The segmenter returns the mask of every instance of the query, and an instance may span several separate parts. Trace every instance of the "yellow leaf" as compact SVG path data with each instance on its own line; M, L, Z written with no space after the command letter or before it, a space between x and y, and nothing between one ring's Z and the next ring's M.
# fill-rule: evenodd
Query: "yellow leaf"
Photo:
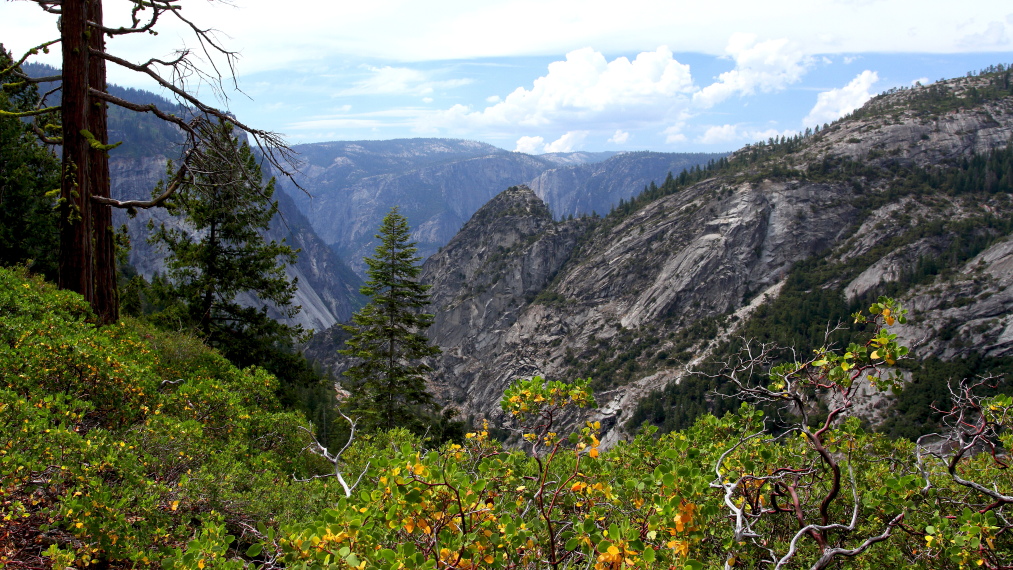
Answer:
M589 456L592 458L597 458L599 454L598 449L596 448L592 448L589 452Z
M871 359L877 359L879 358L879 354L877 349L876 351L873 351L870 356Z
M202 570L205 566L205 562L202 558L198 563L198 568Z

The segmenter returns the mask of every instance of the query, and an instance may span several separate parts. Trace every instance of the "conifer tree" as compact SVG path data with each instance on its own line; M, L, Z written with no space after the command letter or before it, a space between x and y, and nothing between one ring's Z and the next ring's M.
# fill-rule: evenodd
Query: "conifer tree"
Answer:
M50 150L39 144L29 125L15 117L7 117L0 114L0 265L31 264L31 270L53 280L57 278L57 256L59 248L58 220L54 208L56 200L51 191L59 187L59 161ZM31 108L38 96L38 90L35 84L22 83L18 86L5 85L0 91L0 108L25 111ZM20 67L13 64L12 59L0 43L0 82L6 83L8 76L20 72Z
M356 364L345 372L347 386L352 394L348 402L352 414L358 417L361 427L370 430L404 427L420 433L435 415L436 408L431 395L426 391L425 374L431 369L421 359L439 354L441 349L430 345L423 333L433 322L433 315L421 311L428 303L428 286L417 282L421 269L414 242L409 242L409 225L395 206L383 220L377 237L380 241L373 257L366 258L368 280L360 291L371 300L353 316L353 324L344 328L353 335L345 343L349 348L338 352L356 358Z
M217 139L214 145L199 148L201 169L185 179L167 205L170 212L182 216L182 227L157 227L149 240L168 249L167 279L156 280L156 294L168 307L158 318L164 322L180 323L199 332L210 344L219 348L235 363L242 366L257 362L254 353L273 343L289 343L302 329L279 323L268 315L266 305L256 309L237 301L237 296L253 297L274 307L284 316L293 317L300 308L291 304L297 285L287 279L284 267L295 262L297 252L283 242L265 240L261 232L266 229L279 208L273 199L274 178L264 184L260 167L248 144L239 142L229 122L223 121L215 125L208 125L204 137ZM234 148L239 160L219 159L220 148Z
M112 207L130 211L161 206L176 190L185 177L201 169L194 161L197 147L213 144L213 139L203 138L204 127L217 119L231 119L236 127L248 133L275 170L290 176L291 152L278 134L251 128L231 117L227 110L215 108L188 91L193 84L211 88L224 102L227 98L221 69L233 72L238 54L223 47L215 30L202 27L183 13L183 3L166 0L131 0L116 3L120 26L112 27L105 24L104 0L29 0L53 16L58 35L33 47L9 65L0 65L0 90L20 89L24 86L59 81L60 102L54 105L52 90L31 102L30 108L12 106L0 99L0 117L30 120L29 127L42 143L61 145L60 197L57 203L59 230L58 287L82 294L102 324L114 323L120 317L116 281L115 234L112 225ZM149 113L182 132L185 139L177 169L161 195L151 200L121 200L111 197L108 152L120 142L110 144L107 108L110 104L137 113ZM131 61L135 54L110 51L106 38L135 35L155 35L168 19L191 31L199 49L178 49L171 58L152 58L142 62ZM106 81L107 64L145 76L158 84L187 109L180 115L152 104L136 104L111 94ZM58 76L30 77L17 67L40 53L47 53L59 48L63 58ZM235 159L224 152L218 152L223 160Z

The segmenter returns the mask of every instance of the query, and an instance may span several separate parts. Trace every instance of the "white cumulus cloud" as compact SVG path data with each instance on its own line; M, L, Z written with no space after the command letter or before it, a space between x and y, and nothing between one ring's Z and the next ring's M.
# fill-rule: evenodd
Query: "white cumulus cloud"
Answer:
M764 130L744 128L740 125L730 124L709 126L704 133L696 139L696 143L710 145L765 141L773 137L778 138L782 136L791 136L797 133L787 130L779 131L773 128Z
M735 69L719 75L717 81L693 94L693 102L705 108L709 108L734 95L751 95L757 92L772 92L782 90L790 84L800 81L812 63L812 58L804 53L788 39L777 39L757 42L757 35L737 33L730 38L726 51L735 61Z
M685 134L682 133L682 129L686 126L684 121L681 121L668 127L661 133L665 135L665 140L666 144L673 144L686 142L688 139Z
M613 136L609 138L607 142L618 144L624 144L628 141L630 137L630 133L617 128Z
M549 127L569 124L573 121L604 121L621 116L627 119L643 115L656 119L674 106L685 106L677 98L694 90L689 66L678 62L667 47L663 46L654 51L642 52L633 61L623 56L609 61L599 52L591 48L584 48L569 52L564 60L550 63L547 74L535 80L530 88L518 87L503 100L477 111L463 105L456 105L434 119L437 127L466 128L497 126Z
M553 142L545 145L545 152L553 153L554 152L570 152L579 149L589 132L585 131L569 131Z
M865 70L849 82L846 86L819 93L815 105L803 121L804 126L811 127L831 122L851 112L860 107L875 94L871 91L874 84L880 79L875 71Z
M1009 37L1006 32L1006 25L998 21L991 21L983 32L968 34L960 39L958 43L962 47L974 49L1007 47L1010 43Z
M516 141L516 145L514 151L527 154L538 154L542 152L545 146L543 137L537 136L523 136Z

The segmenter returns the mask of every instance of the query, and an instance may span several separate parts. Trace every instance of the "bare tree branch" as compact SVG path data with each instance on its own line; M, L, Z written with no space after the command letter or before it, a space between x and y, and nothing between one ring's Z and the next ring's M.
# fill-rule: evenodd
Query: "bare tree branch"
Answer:
M312 431L300 425L299 428L308 433L313 441L307 448L312 452L322 457L333 464L334 468L333 474L315 476L307 479L295 479L296 481L305 482L313 479L334 476L342 487L346 497L350 497L353 491L361 481L368 470L370 463L368 462L363 470L359 475L354 484L349 486L343 476L340 469L340 462L342 454L348 449L353 442L356 430L356 421L350 418L340 410L338 410L339 414L350 424L351 430L348 438L344 446L336 453L332 453L318 441Z

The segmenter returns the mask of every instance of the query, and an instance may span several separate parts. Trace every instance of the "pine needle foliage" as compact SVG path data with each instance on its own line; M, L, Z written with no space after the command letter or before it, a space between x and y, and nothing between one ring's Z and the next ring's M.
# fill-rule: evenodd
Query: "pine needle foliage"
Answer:
M356 358L356 364L344 373L351 395L348 405L360 426L368 431L405 427L421 434L437 410L432 397L426 390L425 374L432 369L422 360L441 353L438 347L430 345L423 333L433 322L433 316L421 310L429 303L428 286L418 282L421 266L415 242L411 242L408 221L395 207L384 218L376 237L380 240L373 257L366 257L368 281L359 291L371 300L353 316L352 324L344 327L352 336L344 342L348 348L338 352Z
M266 306L255 308L240 302L238 296L251 297L271 305L284 316L293 317L301 308L292 304L297 282L288 280L284 268L295 261L298 252L282 242L266 240L262 234L278 211L277 202L273 200L274 178L264 183L259 165L248 144L238 142L229 123L223 122L211 127L216 132L206 134L224 141L236 149L240 160L228 161L219 159L214 148L201 149L201 169L193 172L167 205L168 211L182 217L177 227L158 226L150 239L170 252L166 262L168 278L155 282L156 293L169 306L158 319L175 322L197 331L213 346L223 349L229 357L252 350L266 340L287 343L302 330L279 323L269 315Z
M55 207L57 197L51 191L59 187L59 161L50 150L40 145L30 126L17 117L0 116L0 265L7 266L26 264L35 272L55 280L57 276L59 240ZM37 86L23 81L6 83L20 70L6 51L0 43L0 82L6 82L0 93L0 108L13 113L30 111L38 96ZM1 72L11 67L7 75Z

